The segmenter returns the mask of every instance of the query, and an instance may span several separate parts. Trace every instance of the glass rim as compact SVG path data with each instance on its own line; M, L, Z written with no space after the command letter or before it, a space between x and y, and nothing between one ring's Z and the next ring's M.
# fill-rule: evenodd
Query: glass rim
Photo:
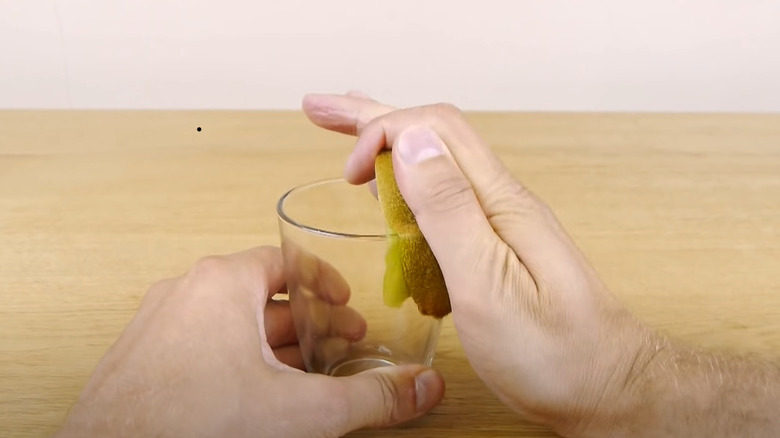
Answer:
M390 235L386 234L366 234L348 233L329 230L324 229L305 224L290 217L284 210L284 204L290 196L297 192L307 189L328 184L339 183L350 184L343 178L327 178L297 185L290 189L281 196L277 202L276 207L277 216L283 221L299 229L322 236L349 239L378 240L384 240Z

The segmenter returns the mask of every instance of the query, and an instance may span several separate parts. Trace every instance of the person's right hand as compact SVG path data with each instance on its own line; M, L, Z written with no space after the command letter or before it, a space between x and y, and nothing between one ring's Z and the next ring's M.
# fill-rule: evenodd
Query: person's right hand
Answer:
M318 126L359 137L344 172L348 181L357 184L369 182L374 176L374 159L382 148L393 148L395 176L401 191L441 266L451 299L455 326L473 368L501 400L528 417L551 425L560 433L579 436L606 429L634 406L633 382L660 349L663 341L633 318L608 291L547 206L514 178L452 105L437 105L398 110L360 95L344 95L308 95L302 104L306 115Z

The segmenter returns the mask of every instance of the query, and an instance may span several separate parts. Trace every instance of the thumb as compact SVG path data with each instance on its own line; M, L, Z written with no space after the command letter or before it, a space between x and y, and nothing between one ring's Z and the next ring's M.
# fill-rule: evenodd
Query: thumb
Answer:
M402 132L393 147L393 161L395 177L404 199L415 216L418 225L441 267L452 299L457 301L454 285L468 285L474 270L484 266L495 266L496 248L501 248L503 243L495 233L486 216L471 185L450 154L443 140L431 129L421 126L413 126Z
M384 427L407 421L423 415L438 405L444 394L444 380L435 370L419 365L405 365L372 369L352 376L333 379L334 384L339 385L337 392L342 398L344 405L339 406L343 414L330 418L338 423L332 428L343 434L356 430L369 427Z

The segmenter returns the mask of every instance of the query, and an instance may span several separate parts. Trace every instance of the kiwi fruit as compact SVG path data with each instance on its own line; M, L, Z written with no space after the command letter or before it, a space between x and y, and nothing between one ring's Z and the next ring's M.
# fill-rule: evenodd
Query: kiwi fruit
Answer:
M386 221L388 233L383 297L386 305L399 308L407 298L411 297L418 307L420 313L437 318L442 318L451 312L451 306L445 282L439 265L418 226L413 213L404 200L397 185L394 174L391 151L383 150L376 158L375 169L378 199Z

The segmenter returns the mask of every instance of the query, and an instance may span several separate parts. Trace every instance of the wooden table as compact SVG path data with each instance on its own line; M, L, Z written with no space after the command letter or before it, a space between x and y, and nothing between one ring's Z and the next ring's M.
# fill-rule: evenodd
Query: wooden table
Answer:
M274 203L286 188L311 179L339 175L352 140L314 128L298 113L256 112L54 112L0 112L0 436L37 437L52 434L98 360L129 320L147 287L156 280L181 273L200 256L278 242ZM769 353L780 349L780 115L643 115L475 114L468 116L514 173L550 203L610 286L632 310L651 325L678 338L718 349ZM444 403L427 417L394 431L361 431L354 436L553 436L548 430L524 422L493 398L469 367L451 323L447 318L435 364L449 382Z

